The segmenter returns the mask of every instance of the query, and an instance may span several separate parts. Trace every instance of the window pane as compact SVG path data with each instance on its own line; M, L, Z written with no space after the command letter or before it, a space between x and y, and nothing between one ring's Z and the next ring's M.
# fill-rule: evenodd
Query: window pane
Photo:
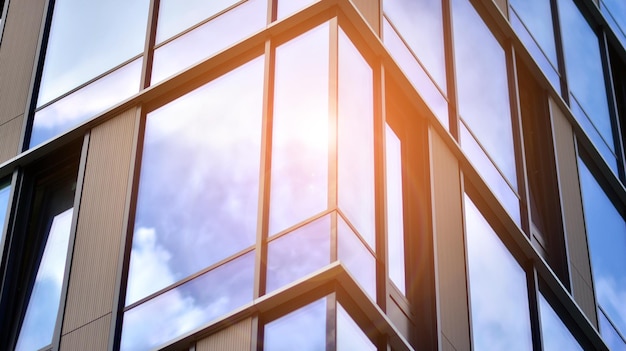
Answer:
M403 38L411 50L419 59L443 91L446 91L445 57L444 50L443 27L442 0L384 0L383 5L384 13Z
M286 315L266 325L264 331L264 345L263 349L266 351L289 351L293 350L312 351L322 351L326 350L326 319L327 299L323 298Z
M470 295L474 350L532 350L532 341L526 278L525 272L507 249L471 200L465 195L465 212Z
M219 52L255 33L266 25L266 0L249 0L176 39L156 49L154 55L153 68L151 82L155 84L174 74ZM211 0L203 3L211 3Z
M387 212L388 262L389 266L388 268L390 278L401 292L405 293L405 270L403 202L402 179L402 162L401 145L399 139L390 127L386 125L386 178Z
M355 350L364 351L369 350L374 351L378 349L375 346L367 336L355 322L341 305L342 304L337 304L337 344L336 351L351 351Z
M373 100L373 76L372 69L347 37L344 32L340 29L339 38L338 145L338 196L339 208L343 211L359 233L374 251L375 248L374 181Z
M517 188L516 168L510 107L505 52L468 0L452 0L453 8L455 63L458 87L459 112L469 128L516 191Z
M376 299L376 266L375 259L371 252L367 249L365 245L357 236L346 223L340 215L338 215L338 225L337 229L338 235L338 258L358 283L370 297L374 302Z
M54 11L47 48L37 107L88 81L143 52L149 4L150 0L115 0L103 1L55 0Z
M276 60L273 127L269 233L274 234L310 217L326 209L328 200L328 153L329 107L328 103L329 71L329 25L325 23L276 49Z
M572 334L546 300L542 294L539 294L540 321L541 321L543 349L546 351L573 350L583 350Z
M190 93L148 114L146 128L128 284L127 305L235 253L255 244L258 204L264 59L260 57Z
M623 267L626 267L626 226L624 220L584 163L579 159L579 172L585 220L595 292L598 303L621 332L626 334L626 312L624 304L626 293L626 272Z
M253 251L204 274L172 290L166 292L124 313L121 344L121 350L145 350L152 349L166 342L205 325L213 320L242 306L252 301L254 281L254 259L255 255Z
M270 242L268 246L267 279L267 292L270 292L294 281L330 263L330 232L331 228L330 217L331 216L327 215L290 233Z
M609 347L610 351L622 351L626 350L626 341L619 335L617 331L607 318L605 314L599 308L598 313L598 319L599 329L603 339Z
M4 236L4 226L8 209L9 197L11 188L9 183L1 184L0 182L0 243L2 243ZM0 252L0 259L2 255ZM0 250L2 249L0 246Z
M318 1L319 0L278 0L277 9L277 19L283 18L309 5Z
M624 47L626 47L626 3L622 0L600 0L600 8L605 17L616 35L621 42Z
M57 318L65 269L73 211L73 207L53 217L37 274L17 343L16 350L37 350L51 344Z

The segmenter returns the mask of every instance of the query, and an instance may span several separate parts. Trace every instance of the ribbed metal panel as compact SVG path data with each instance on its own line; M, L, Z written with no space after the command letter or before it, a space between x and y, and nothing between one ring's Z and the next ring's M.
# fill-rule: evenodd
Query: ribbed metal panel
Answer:
M63 329L64 334L112 312L118 259L122 237L123 222L136 113L134 108L111 120L94 128L91 133L73 257Z
M111 317L110 313L105 316L67 334L61 337L60 351L84 351L88 350L93 351L105 351L107 347Z
M466 278L462 202L459 167L457 159L447 147L437 133L430 130L430 147L431 177L433 189L433 210L434 236L436 243L436 257L441 331L456 350L470 350L469 319Z
M591 272L582 205L573 130L569 122L556 103L550 98L550 107L555 137L556 159L559 175L561 202L563 206L563 213L565 220L565 234L567 241L567 248L572 269L573 289L574 298L588 318L597 325L596 309L593 295L588 288L593 286Z
M21 130L23 123L23 115L21 115L1 125L0 126L0 163L4 162L18 154L19 145L21 134Z
M380 5L379 1L363 0L351 0L355 6L367 21L377 34L380 34Z
M0 49L0 106L0 125L24 113L30 85L44 8L46 1L40 0L20 0L18 1L10 1L8 11L7 19Z
M196 343L196 351L213 351L218 350L241 351L250 351L251 347L252 319L246 319L227 328L219 331Z

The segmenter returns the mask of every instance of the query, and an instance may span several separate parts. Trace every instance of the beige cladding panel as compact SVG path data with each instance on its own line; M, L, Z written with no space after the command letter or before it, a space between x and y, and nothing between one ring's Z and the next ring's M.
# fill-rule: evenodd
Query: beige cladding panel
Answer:
M443 335L456 350L470 350L469 316L467 293L464 240L461 182L458 161L438 134L430 129L430 149L431 175L433 190L434 239L436 243L437 287L439 297L440 329Z
M593 324L597 324L595 305L593 294L589 294L589 287L593 286L589 258L579 181L577 159L574 136L571 124L555 102L550 98L550 108L555 140L556 158L559 179L561 200L563 207L565 233L570 264L572 267L573 297Z
M493 0L504 16L508 18L508 0Z
M111 321L111 313L105 316L73 331L61 337L60 351L104 351L107 349L110 325Z
M0 103L0 125L24 113L32 76L44 8L46 1L40 0L20 0L9 2L7 18L0 48Z
M1 125L0 126L0 164L16 156L18 153L22 127L23 123L23 115L21 115Z
M64 334L112 312L119 252L123 236L124 214L137 109L131 109L95 128L91 132L74 250L63 329Z
M375 33L380 34L380 20L381 16L380 14L381 10L379 1L365 0L351 0L354 5L364 17Z
M201 351L227 350L232 351L250 351L252 347L251 341L252 333L252 319L248 318L213 334L197 342L195 350Z

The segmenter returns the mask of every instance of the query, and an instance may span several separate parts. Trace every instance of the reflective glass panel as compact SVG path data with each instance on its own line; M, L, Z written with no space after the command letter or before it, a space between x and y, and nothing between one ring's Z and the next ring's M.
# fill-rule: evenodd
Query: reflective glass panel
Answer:
M509 100L509 89L507 79L506 59L504 50L468 0L452 0L453 11L455 63L458 87L459 112L468 127L516 191L517 189L516 169L511 114Z
M624 47L626 47L626 3L622 0L600 0L600 8L605 17L616 35L621 42Z
M294 281L330 263L330 228L331 230L330 216L327 215L304 226L286 235L271 241L268 245L267 278L267 292L270 292Z
M277 19L283 18L309 5L318 1L319 0L278 0L277 7Z
M140 85L143 58L139 58L107 75L49 105L44 107L35 113L29 147L33 147L66 131L76 126L137 93Z
M383 0L383 9L386 16L404 40L410 49L419 59L433 78L443 91L446 91L446 81L443 27L442 0Z
M542 339L543 345L543 350L549 351L572 350L570 351L578 350L583 351L582 347L579 344L554 310L546 300L542 294L539 294L539 303Z
M337 344L336 351L351 351L355 350L364 351L374 351L378 349L375 346L363 331L350 316L344 308L338 302L337 307Z
M263 350L268 351L290 351L294 350L311 351L322 351L326 350L326 321L327 299L323 298L290 313L265 325Z
M387 210L388 264L389 275L391 279L401 292L405 293L405 266L403 204L402 179L402 163L401 144L399 139L390 127L386 125L386 136L385 140L386 146L386 182Z
M626 334L626 287L626 241L626 225L622 217L584 163L579 158L579 174L580 178L586 229L596 298L599 304L618 330Z
M599 309L598 312L598 318L599 330L604 340L611 351L626 351L626 342L620 335L615 328L610 322L607 318L603 311Z
M195 29L156 49L154 53L153 67L151 81L153 85L160 82L166 78L211 56L246 38L266 26L266 0L248 0L228 12L224 13ZM213 1L204 1L203 4L209 4ZM179 2L172 1L178 6Z
M613 153L614 147L613 134L609 112L600 49L600 44L597 36L572 0L558 0L559 15L561 23L564 52L568 83L571 94L580 108L573 108L574 115L579 120L586 132L590 135L599 133ZM615 155L603 151L603 155L611 167ZM591 125L586 124L585 119L590 121ZM613 171L617 172L615 166Z
M338 257L341 262L352 275L356 281L364 290L368 294L372 300L376 301L376 268L375 259L371 252L367 249L365 245L350 228L340 215L337 216Z
M57 0L54 3L54 12L47 46L42 78L39 91L37 107L75 88L143 52L148 14L150 0L115 0L103 1Z
M325 23L276 48L276 53L271 178L269 226L270 235L285 229L326 209L328 205L329 107L328 97L329 81L329 25Z
M374 251L375 247L374 182L373 99L373 71L341 29L339 35L339 51L338 136L338 198L339 208L343 211L359 233Z
M470 295L474 350L532 350L532 340L527 289L526 274L470 199L466 194L464 198Z
M53 217L48 234L40 264L37 273L33 289L31 293L17 343L16 350L21 351L38 350L52 343L53 333L55 328L61 295L71 228L73 207Z
M128 282L127 305L254 244L256 240L257 211L258 205L264 60L260 57L148 114L147 119Z
M0 243L3 243L4 233L4 226L8 209L9 197L11 188L9 184L4 184L0 183ZM1 258L1 253L0 256Z
M152 349L168 341L204 326L213 320L238 308L252 301L254 282L254 261L255 253L253 251L216 268L125 312L122 329L121 350L147 350Z

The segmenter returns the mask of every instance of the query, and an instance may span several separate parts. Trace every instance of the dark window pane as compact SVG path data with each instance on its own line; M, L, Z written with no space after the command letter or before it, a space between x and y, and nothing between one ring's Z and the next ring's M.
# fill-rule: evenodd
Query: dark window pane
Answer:
M540 310L540 317L542 332L543 349L547 351L570 350L583 350L579 344L557 314L543 296L544 295L539 294Z
M145 350L152 349L166 342L205 325L213 320L242 306L252 301L254 281L254 259L255 255L253 251L206 273L172 290L166 292L125 312L122 331L121 350Z
M259 30L266 26L266 0L249 0L176 39L156 49L154 55L152 78L153 85L176 73L215 54L244 39ZM208 4L213 1L204 1Z
M615 325L622 333L626 333L626 315L624 305L626 294L626 249L626 226L624 220L600 186L582 160L578 161L584 212L596 298L598 303Z
M442 90L446 91L445 57L444 50L443 27L442 0L383 0L383 7L386 16L397 30L409 47L418 58Z
M57 318L65 269L73 211L73 207L51 218L52 222L48 233L47 239L35 281L17 343L16 350L38 350L52 343L53 334Z
M340 215L338 215L337 231L338 233L338 258L358 283L370 297L372 300L376 300L376 268L375 259L371 252L367 249L365 245L357 236L346 223Z
M266 351L290 351L294 350L311 351L322 351L326 350L326 321L327 299L323 298L286 315L266 325L264 332L264 345L263 349Z
M402 162L401 145L399 139L390 127L386 124L386 183L387 205L387 224L389 277L401 292L405 293L405 261L404 238L403 200L402 181Z
M277 7L277 19L283 18L309 5L318 1L319 0L278 0Z
M378 350L375 346L359 326L354 321L343 307L338 302L337 307L337 340L336 351L351 351L355 350L364 351L368 350L373 351Z
M310 217L328 208L328 153L329 107L328 103L329 71L329 25L325 23L276 49L276 62L271 176L269 233L274 234Z
M373 82L372 69L344 33L341 29L339 35L339 68L338 119L338 199L339 207L373 250L375 249L374 181L373 100Z
M526 278L525 272L507 249L471 200L466 195L464 200L466 225L467 247L473 342L475 350L532 350L529 308Z
M235 253L255 243L258 204L264 60L260 57L190 93L148 114L146 128L128 284L127 305Z
M290 233L270 242L268 246L267 279L267 292L270 292L294 281L330 263L330 228L331 230L330 216L327 215Z

